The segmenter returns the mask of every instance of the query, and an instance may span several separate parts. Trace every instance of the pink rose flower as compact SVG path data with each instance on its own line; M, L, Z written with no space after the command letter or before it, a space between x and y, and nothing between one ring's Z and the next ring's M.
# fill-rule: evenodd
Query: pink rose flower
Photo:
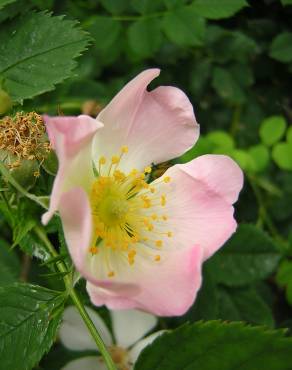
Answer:
M151 174L151 166L179 156L193 146L199 135L199 126L196 121L191 103L183 92L176 87L162 86L148 92L147 85L160 74L158 69L149 69L140 74L126 85L100 113L96 119L83 115L76 117L44 117L48 133L59 160L59 168L52 191L49 211L43 215L43 223L47 223L57 209L60 214L69 251L77 269L87 280L87 289L93 304L99 306L104 304L111 309L141 309L158 315L171 316L184 314L193 303L201 282L201 264L221 247L236 229L232 205L237 199L243 184L242 171L232 159L223 155L204 155L186 164L173 166L162 176L149 184L148 179Z

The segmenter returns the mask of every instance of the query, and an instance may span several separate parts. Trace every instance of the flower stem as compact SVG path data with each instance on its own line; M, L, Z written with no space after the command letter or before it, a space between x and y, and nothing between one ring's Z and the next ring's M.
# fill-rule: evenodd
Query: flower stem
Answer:
M86 310L77 293L73 287L70 275L64 274L64 283L69 294L73 302L80 314L85 323L97 346L107 366L108 370L117 370L115 365L101 337L99 333L93 323ZM39 226L35 226L34 231L39 238L44 243L48 250L51 254L55 258L59 256L57 252L52 244L48 238L44 229ZM61 273L67 273L67 269L63 261L60 260L56 262L58 269Z

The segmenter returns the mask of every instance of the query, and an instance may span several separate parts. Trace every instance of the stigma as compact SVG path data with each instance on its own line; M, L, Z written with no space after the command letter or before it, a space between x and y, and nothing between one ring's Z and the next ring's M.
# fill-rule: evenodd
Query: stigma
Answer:
M167 227L168 215L164 212L167 204L167 192L171 179L168 175L153 183L149 183L152 167L148 165L142 172L134 168L126 174L118 168L129 150L127 146L121 146L120 153L109 158L101 155L94 167L95 179L90 190L90 202L92 214L94 232L93 233L92 244L88 251L93 258L101 258L99 251L103 248L109 248L123 257L129 266L133 266L138 255L149 258L155 263L161 263L161 257L158 252L163 246L168 238L172 237L173 233ZM117 274L111 267L110 261L108 260L104 262L107 267L107 276L112 279Z

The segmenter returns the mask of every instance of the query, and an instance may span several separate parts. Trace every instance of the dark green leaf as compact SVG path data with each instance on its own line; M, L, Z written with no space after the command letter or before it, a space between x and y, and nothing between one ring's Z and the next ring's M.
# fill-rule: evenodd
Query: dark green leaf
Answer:
M200 16L196 13L192 7L188 6L177 8L170 12L166 13L163 19L162 26L164 31L169 39L173 42L181 46L189 46L202 45L204 40L205 32L205 19Z
M114 47L116 42L117 42L122 29L120 22L117 21L109 17L95 16L91 21L90 27L88 29L91 34L95 40L97 49L105 50Z
M166 333L159 337L141 353L135 365L135 370L213 370L217 369L224 370L232 370L236 369L245 370L291 370L292 353L291 349L292 343L292 338L285 338L283 331L276 331L266 330L261 327L255 327L247 326L241 323L225 323L213 321L203 323L201 322L190 325L185 325L171 332Z
M225 320L232 321L244 321L255 324L266 325L270 327L274 327L274 321L271 309L269 307L257 292L254 288L242 288L230 289L221 287L218 291L219 299L219 313L218 318Z
M220 251L213 256L209 262L211 265L211 270L214 278L217 283L222 283L231 287L241 286L252 283L266 278L274 272L280 259L280 256L272 239L262 231L255 226L248 224L241 224L236 232Z
M1 273L0 278L0 285L4 285L9 284L18 280L20 276L20 263L17 255L14 251L10 249L8 243L1 239L0 240L0 269Z
M17 0L0 0L0 10L5 6L12 3L16 1Z
M287 5L292 5L292 0L281 0L281 1L284 6Z
M15 285L4 287L0 287L0 314L1 318L0 325L0 349L1 369L25 370L29 370L38 363L41 358L50 348L55 338L60 319L60 312L63 302L63 297L59 294L53 291L37 286L25 284L15 284Z
M215 0L195 0L192 5L197 12L199 14L209 19L219 19L226 18L230 17L236 13L240 10L248 5L245 0L219 0L221 1Z
M237 82L234 78L229 71L219 67L214 68L213 76L212 85L218 94L218 95L227 100L234 103L241 103L245 100L245 96L244 92Z
M16 101L20 101L53 89L55 84L60 82L72 75L72 71L76 64L74 58L80 55L81 52L85 50L89 40L88 36L78 27L76 22L62 19L64 17L52 17L47 13L30 13L19 19L14 19L6 28L1 28L0 35L0 77L4 78L6 87L12 97Z
M272 42L270 49L270 56L275 59L279 61L287 63L292 61L292 33L290 32L283 32L275 37Z
M128 32L128 38L129 44L134 53L141 57L149 57L158 50L161 44L161 39L160 22L156 19L143 19L134 23L129 27Z

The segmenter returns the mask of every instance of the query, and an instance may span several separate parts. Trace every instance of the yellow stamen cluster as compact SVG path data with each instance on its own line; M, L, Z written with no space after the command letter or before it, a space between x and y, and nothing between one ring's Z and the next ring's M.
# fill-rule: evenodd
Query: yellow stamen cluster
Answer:
M98 252L101 248L110 248L110 250L120 252L130 266L134 264L136 257L145 255L158 263L161 259L159 254L152 255L151 251L161 249L164 244L164 238L171 237L173 232L165 230L165 222L168 218L166 214L161 214L160 209L167 204L167 199L165 194L160 194L161 187L157 188L156 184L162 184L162 187L171 182L171 178L166 176L150 185L146 181L152 169L150 166L145 168L143 172L133 169L128 173L125 173L118 168L121 162L122 156L128 152L128 147L123 146L119 155L112 156L110 160L103 156L98 159L98 174L92 186L90 197L94 226L93 246L89 251L93 257L100 255ZM108 270L107 277L114 277L115 273L112 268L108 259L105 264Z
M41 162L47 157L51 150L51 146L45 137L45 126L42 117L35 112L24 113L19 112L13 117L7 116L0 120L0 150L4 150L8 153L7 164L8 168L18 168L21 164L21 160L37 160ZM34 176L39 177L39 171L35 171Z

